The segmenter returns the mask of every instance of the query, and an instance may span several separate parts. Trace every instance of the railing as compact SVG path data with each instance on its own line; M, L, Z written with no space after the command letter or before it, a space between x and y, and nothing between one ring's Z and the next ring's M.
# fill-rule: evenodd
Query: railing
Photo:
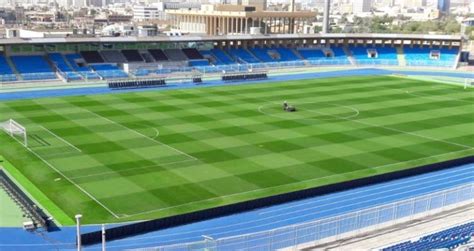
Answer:
M216 239L208 238L204 240L190 243L163 246L151 248L138 249L136 250L157 251L198 250L210 250L214 251L225 250L273 250L297 246L301 244L310 243L315 244L320 240L331 237L337 240L341 235L386 223L404 219L409 219L417 215L424 216L435 211L439 211L444 209L448 206L463 202L474 201L474 183L469 183L461 186L391 203L361 210L315 221L296 225L292 225L271 230L237 236Z

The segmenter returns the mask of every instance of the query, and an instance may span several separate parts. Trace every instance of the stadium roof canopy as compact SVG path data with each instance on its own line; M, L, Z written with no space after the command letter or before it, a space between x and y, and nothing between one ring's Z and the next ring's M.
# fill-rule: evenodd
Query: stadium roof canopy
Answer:
M0 39L0 45L38 44L81 43L112 43L157 42L208 42L228 40L247 40L296 39L366 39L419 40L457 41L461 41L462 37L460 36L448 35L433 35L411 34L334 34L283 34L261 35L240 35L210 36L189 35L181 36L164 36L166 35L149 37L73 37L51 38L8 38Z

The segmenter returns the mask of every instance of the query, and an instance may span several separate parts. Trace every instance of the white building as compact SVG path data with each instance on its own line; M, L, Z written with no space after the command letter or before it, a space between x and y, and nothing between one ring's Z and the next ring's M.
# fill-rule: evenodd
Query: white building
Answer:
M367 13L371 11L372 4L372 0L354 0L353 3L353 12L354 14Z
M137 5L133 6L133 19L139 21L151 20L156 19L164 20L166 17L166 15L164 11L164 4L162 3L157 3L157 4L145 6Z

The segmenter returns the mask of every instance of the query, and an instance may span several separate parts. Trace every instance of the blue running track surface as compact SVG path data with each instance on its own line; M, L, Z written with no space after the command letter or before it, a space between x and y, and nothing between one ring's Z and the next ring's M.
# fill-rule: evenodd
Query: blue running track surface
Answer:
M405 199L474 182L474 163L458 167L393 181L307 199L247 212L154 232L121 240L112 241L107 244L109 250L116 250L141 247L149 247L202 240L202 235L218 238L246 234L319 219L342 214L358 210ZM42 235L35 233L28 233L18 228L0 228L0 250L48 250L54 248L73 248L75 229L71 227L63 227L60 231L48 233ZM99 226L87 226L83 228L84 232L99 230ZM87 248L91 250L100 250L100 245Z

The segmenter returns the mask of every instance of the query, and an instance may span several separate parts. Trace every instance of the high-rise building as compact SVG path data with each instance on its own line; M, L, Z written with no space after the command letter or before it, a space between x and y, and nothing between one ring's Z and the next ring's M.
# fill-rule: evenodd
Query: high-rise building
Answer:
M438 0L438 10L443 13L449 13L450 5L450 0Z
M372 0L354 0L353 3L353 12L354 14L361 13L366 13L371 11L372 4Z

